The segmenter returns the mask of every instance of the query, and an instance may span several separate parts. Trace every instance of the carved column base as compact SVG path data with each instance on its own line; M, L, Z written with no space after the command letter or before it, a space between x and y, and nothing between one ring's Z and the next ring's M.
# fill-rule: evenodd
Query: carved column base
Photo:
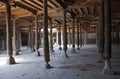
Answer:
M34 53L36 53L36 56L40 56L40 52L38 50Z
M67 57L68 59L67 50L64 50L65 55L66 59Z
M12 64L16 64L15 59L13 57L9 57L7 60L7 64L12 65Z
M53 67L48 63L46 63L45 68L47 69L51 69Z
M109 60L110 61L106 60L105 63L104 69L103 70L103 74L113 75L114 74L111 66L111 61Z

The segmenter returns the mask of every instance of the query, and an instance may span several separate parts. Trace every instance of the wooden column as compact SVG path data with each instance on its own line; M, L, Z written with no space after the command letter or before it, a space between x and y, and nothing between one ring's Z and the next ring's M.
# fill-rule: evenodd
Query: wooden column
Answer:
M119 48L119 31L116 31L115 34L115 38L116 44L116 48Z
M75 19L73 15L72 17L72 47L75 52Z
M66 58L68 58L67 51L67 41L68 43L67 38L67 32L66 19L66 9L63 9L63 47Z
M31 46L31 26L29 26L28 35L28 48L32 47Z
M16 30L17 35L16 33L17 39L17 50L20 54L20 46L21 48L20 39L20 28L18 27L16 28L17 32Z
M98 37L97 35L98 39L98 51L100 58L100 62L102 58L103 60L104 56L103 57L104 49L104 2L105 1L101 0L100 13L99 20L99 24L97 29L98 33L97 31L98 35L97 33Z
M44 20L43 24L44 22L44 28L43 26L44 33L43 31L44 35L43 34L44 37L44 56L46 64L46 69L50 69L51 67L49 63L50 61L49 48L48 35L48 13L47 4L47 0L44 0L43 5L44 3L44 13L43 14Z
M105 28L105 66L103 70L103 73L106 74L113 74L111 64L111 59L110 61L111 57L111 52L112 54L111 47L111 42L112 44L111 37L111 15L110 8L111 10L110 5L110 0L104 0L104 12L105 20L104 18Z
M36 14L35 16L35 52L37 56L40 56L40 52L38 51L39 47L38 40L38 18Z
M39 47L41 47L41 28L39 26L39 35L38 33L39 37Z
M17 37L17 33L16 29L17 31L16 26L16 21L17 20L13 19L13 54L15 55L19 55L18 46L17 48L18 44L18 40L16 39L18 39Z
M19 37L19 48L23 47L22 46L22 40L21 35L21 31L20 30L18 31Z
M82 25L80 25L80 46L82 49L83 41L82 36L83 38L82 33Z
M7 37L6 41L7 45L6 44L7 48L7 53L9 58L8 59L7 63L10 64L15 64L15 59L13 57L12 44L12 36L11 32L12 34L11 29L11 7L9 3L7 1L6 6L6 33Z
M69 31L68 42L69 40L69 48L71 45L71 30L70 32L71 28L72 27L68 27Z
M58 34L58 38L59 50L62 50L61 43L61 31L60 22L59 24Z
M33 51L32 45L33 41L32 39L33 39L32 35L33 37L32 32L32 25L30 25L29 32L29 46L31 50L32 53Z
M33 24L32 22L31 29L31 52L34 52L34 30L33 32L34 28L33 30Z
M84 31L84 44L87 44L88 36L88 35L87 31Z
M50 48L51 52L54 52L53 47L53 38L52 25L52 19L50 17Z
M80 30L78 21L77 19L77 50L80 50L79 45L80 42L78 41L80 40L79 37L79 28Z

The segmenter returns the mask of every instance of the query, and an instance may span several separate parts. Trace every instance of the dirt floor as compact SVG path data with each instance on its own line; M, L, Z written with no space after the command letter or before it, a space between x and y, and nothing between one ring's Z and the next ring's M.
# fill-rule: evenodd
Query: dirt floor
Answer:
M39 57L36 56L34 52L32 52L26 47L22 47L21 50L20 55L16 56L14 56L17 64L13 65L8 65L6 64L7 56L5 51L2 51L2 54L0 54L0 79L120 79L120 48L117 48L113 47L112 52L113 50L112 55L113 53L112 57L111 62L112 60L112 66L114 73L113 75L104 75L102 71L104 66L104 62L98 62L99 58L96 45L85 45L84 47L79 50L76 50L76 53L71 52L71 47L69 47L67 52L69 57L70 58L65 58L63 50L58 50L58 47L54 47L55 52L51 52L50 54L51 58L50 65L54 68L49 69L45 69L45 65L44 58L43 50L41 47L39 50L41 54L41 56Z

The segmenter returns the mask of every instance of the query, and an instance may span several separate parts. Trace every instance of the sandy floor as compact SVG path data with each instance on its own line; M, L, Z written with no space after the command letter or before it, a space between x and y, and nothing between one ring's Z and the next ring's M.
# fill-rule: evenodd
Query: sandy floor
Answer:
M104 63L98 63L98 56L97 49L95 45L86 45L78 51L77 49L77 53L71 53L71 48L69 48L67 52L68 52L69 58L65 58L64 53L63 51L58 50L58 48L56 47L53 49L56 51L50 54L51 58L50 64L54 67L51 69L45 69L45 65L44 61L43 50L42 48L38 50L40 51L42 56L38 57L34 55L36 54L34 52L30 52L30 50L25 47L23 47L20 53L20 55L16 56L14 56L17 63L18 64L12 65L7 65L5 64L7 57L5 52L2 52L2 54L0 54L0 79L120 79L120 49L118 48L113 47L113 51L112 66L115 73L114 75L104 75L102 72L103 66L104 68Z

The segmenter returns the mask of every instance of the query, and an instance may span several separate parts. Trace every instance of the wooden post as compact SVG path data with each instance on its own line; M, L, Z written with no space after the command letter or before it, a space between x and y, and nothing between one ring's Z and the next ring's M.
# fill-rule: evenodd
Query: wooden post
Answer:
M17 48L18 44L17 32L16 29L17 31L16 26L16 21L17 20L13 19L13 54L18 55L19 55L18 46Z
M16 28L17 32L16 30L17 35L16 33L17 37L17 50L20 54L20 46L21 48L20 39L20 27L18 27Z
M119 48L119 31L116 31L115 35L116 47L117 48Z
M103 58L104 60L103 52L104 54L104 2L105 1L101 0L100 13L99 20L99 24L97 30L98 32L97 33L98 37L97 35L98 39L97 37L98 41L98 51L100 58L99 57L100 61L99 59L100 62Z
M41 28L39 26L39 35L38 33L39 37L39 47L41 47Z
M53 38L52 25L52 19L50 17L50 46L51 52L54 52L53 47Z
M111 65L111 59L110 61L111 57L111 52L112 54L111 47L111 42L112 44L111 37L111 15L110 8L111 10L110 5L110 0L104 0L104 12L105 20L104 18L105 22L104 21L105 25L105 66L103 70L103 73L106 74L113 74L112 68Z
M69 41L68 39L69 43L69 48L71 45L71 30L70 32L71 28L72 27L68 27L69 31L69 36L68 37Z
M32 47L31 46L31 26L29 26L28 35L28 48Z
M88 35L87 31L84 31L84 44L87 44L88 36Z
M33 24L32 22L31 29L31 52L34 52L34 30L33 32L34 28L33 30Z
M75 53L75 18L76 17L72 16L72 49L73 51L71 52Z
M67 38L67 32L66 19L66 9L64 7L63 12L63 47L66 58L68 58L67 51L67 41L68 43Z
M61 31L60 22L59 24L58 34L58 38L59 50L62 50L61 43Z
M7 63L10 64L15 64L15 59L13 57L12 44L12 40L11 27L11 7L8 1L6 4L6 33L7 37L6 41L7 45L6 44L7 48L7 53L9 57Z
M35 16L35 51L37 56L40 56L40 52L38 51L39 47L38 40L38 18L36 14Z
M80 25L80 47L82 48L83 43L82 36L83 38L82 33L82 25Z
M78 41L80 40L79 37L79 28L80 30L78 21L77 19L77 50L80 50L79 45L80 42Z
M44 3L44 13L43 14L44 20L43 24L44 22L44 28L43 26L44 32L44 36L43 34L44 38L44 56L46 64L46 69L50 69L51 67L49 63L50 61L49 49L48 36L48 13L47 4L47 0L44 0L43 5Z

